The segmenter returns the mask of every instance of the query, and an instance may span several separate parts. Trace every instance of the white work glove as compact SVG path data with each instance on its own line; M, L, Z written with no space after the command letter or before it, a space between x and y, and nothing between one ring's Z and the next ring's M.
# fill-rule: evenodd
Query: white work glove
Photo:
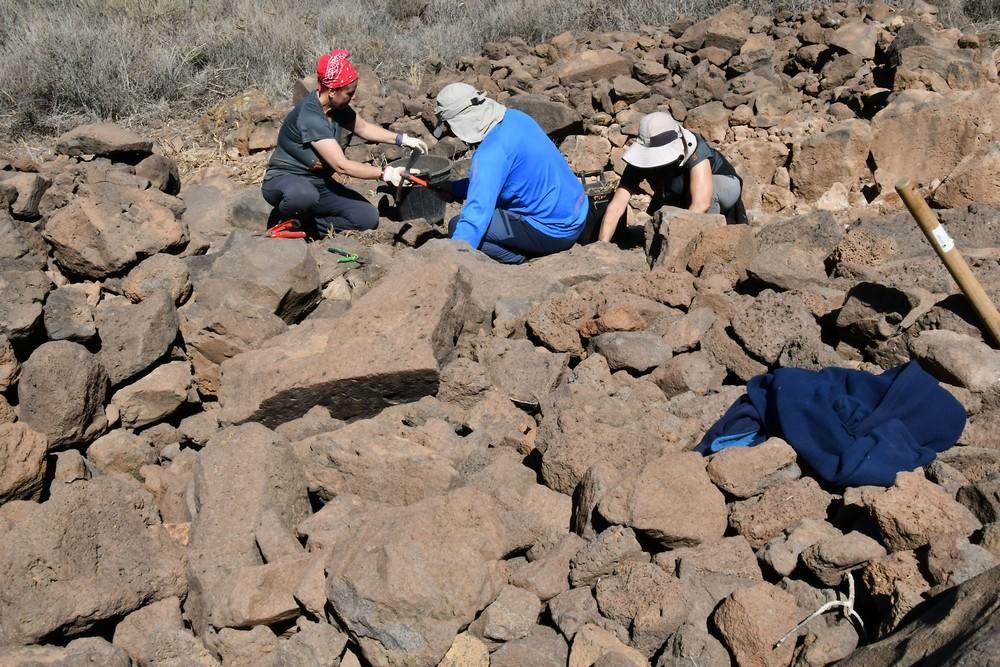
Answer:
M419 138L410 136L403 133L401 145L410 148L418 150L421 152L426 154L428 151L428 147L426 143Z
M381 176L381 180L396 187L402 186L412 186L412 183L403 177L405 167L400 167L386 166ZM418 169L412 169L407 173L414 175L418 175L422 172Z

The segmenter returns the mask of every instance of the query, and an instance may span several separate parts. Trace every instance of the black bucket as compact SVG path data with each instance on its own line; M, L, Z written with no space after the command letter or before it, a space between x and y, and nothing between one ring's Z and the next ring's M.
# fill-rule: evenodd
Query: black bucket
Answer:
M451 161L441 156L419 155L414 159L407 157L391 162L390 166L408 168L419 172L418 177L428 182L428 188L415 185L405 186L398 189L396 195L396 205L400 220L404 221L422 218L432 224L441 224L444 219L447 200L434 188L450 181Z

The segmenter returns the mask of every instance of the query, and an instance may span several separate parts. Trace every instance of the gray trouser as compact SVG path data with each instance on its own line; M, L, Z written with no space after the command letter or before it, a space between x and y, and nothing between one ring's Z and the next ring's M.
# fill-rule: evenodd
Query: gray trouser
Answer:
M491 258L506 264L519 264L530 258L543 256L567 250L574 245L579 234L563 238L552 237L536 229L521 216L506 210L497 208L494 212L483 240L478 248ZM455 216L449 223L449 235L453 235L459 216ZM584 231L581 225L580 232Z
M713 192L712 201L708 213L725 213L734 207L740 198L741 194L741 183L737 176L721 175L713 175Z
M268 226L290 218L298 219L309 232L320 237L326 236L331 228L339 230L351 229L356 230L375 229L379 224L378 210L359 193L329 178L319 185L303 177L282 174L263 180L262 193L265 200L274 207Z
M741 180L735 176L713 174L713 194L707 213L726 215L728 221L732 223L736 218L734 210L739 202L742 192ZM690 201L688 197L684 196L684 201L670 200L654 196L647 210L651 215L664 206L687 207Z

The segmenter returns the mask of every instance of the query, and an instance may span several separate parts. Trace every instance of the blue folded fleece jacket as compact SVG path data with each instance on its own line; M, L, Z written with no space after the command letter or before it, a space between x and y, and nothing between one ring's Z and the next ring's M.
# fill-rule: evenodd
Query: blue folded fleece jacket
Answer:
M730 446L755 445L774 435L783 439L797 452L800 459L822 480L838 486L893 485L897 472L913 470L932 461L936 454L953 446L964 429L966 418L965 408L914 360L877 375L852 369L828 368L818 372L785 367L753 378L747 383L747 394L736 401L708 432L696 449L705 454Z

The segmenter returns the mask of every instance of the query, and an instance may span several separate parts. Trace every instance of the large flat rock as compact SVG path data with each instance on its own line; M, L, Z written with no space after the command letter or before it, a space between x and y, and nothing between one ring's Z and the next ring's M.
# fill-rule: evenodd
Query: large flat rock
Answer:
M107 474L86 482L61 485L44 504L24 503L12 522L0 527L0 646L32 644L58 632L72 637L102 622L122 617L152 601L186 594L183 550L173 542L162 527L153 498L136 483ZM0 664L12 664L0 658Z
M168 208L177 201L125 186L106 183L90 185L87 195L78 198L49 218L43 230L43 236L52 245L55 262L67 273L86 278L100 279L123 271L145 258L161 252L179 251L188 243L189 232L178 211Z
M907 90L901 93L872 119L873 139L870 152L877 166L875 178L883 190L891 189L899 179L917 177L928 182L935 178L945 179L965 156L993 140L990 128L1000 126L1000 108L995 103L996 89L979 90L955 92L945 95L929 91Z
M470 289L461 271L454 263L425 263L409 260L400 263L341 318L308 322L270 340L265 348L241 353L223 363L220 393L224 422L239 423L254 419L272 427L302 416L317 404L328 408L333 416L343 419L370 416L390 405L409 402L438 392L439 364L451 351L462 325Z
M471 301L467 316L468 322L483 326L503 327L495 320L503 320L502 314L525 313L533 305L583 282L603 279L611 274L649 271L645 257L637 251L623 250L611 244L592 244L573 247L566 251L531 260L521 265L508 265L497 262L465 245L442 239L429 241L416 251L417 256L430 263L455 263L462 267L471 287Z
M43 303L52 286L51 281L41 270L0 270L0 291L4 296L0 303L0 335L4 335L11 340L28 339L37 328L43 316Z
M326 592L330 604L369 664L379 667L431 667L440 663L460 629L468 625L496 596L507 579L499 559L506 553L509 539L498 506L487 494L471 489L459 489L446 495L428 498L406 508L362 510L352 513L351 521L340 521L327 537Z
M233 623L232 604L242 568L253 568L263 565L265 558L258 541L262 517L269 513L274 514L273 521L283 530L289 530L308 515L309 509L305 481L300 466L279 436L257 424L247 424L224 430L209 440L195 462L190 492L193 498L193 520L187 557L188 574L191 590L185 604L185 613L198 633L202 634L208 625L220 627ZM267 594L261 593L262 600L266 600Z
M91 155L106 156L118 158L132 156L136 157L149 155L152 151L152 141L144 138L125 128L109 123L94 123L80 126L60 136L56 143L56 152L70 156Z
M22 367L17 389L19 420L48 438L50 449L58 449L90 442L106 430L108 425L103 406L107 393L108 375L98 356L79 344L68 341L49 341L35 349Z

